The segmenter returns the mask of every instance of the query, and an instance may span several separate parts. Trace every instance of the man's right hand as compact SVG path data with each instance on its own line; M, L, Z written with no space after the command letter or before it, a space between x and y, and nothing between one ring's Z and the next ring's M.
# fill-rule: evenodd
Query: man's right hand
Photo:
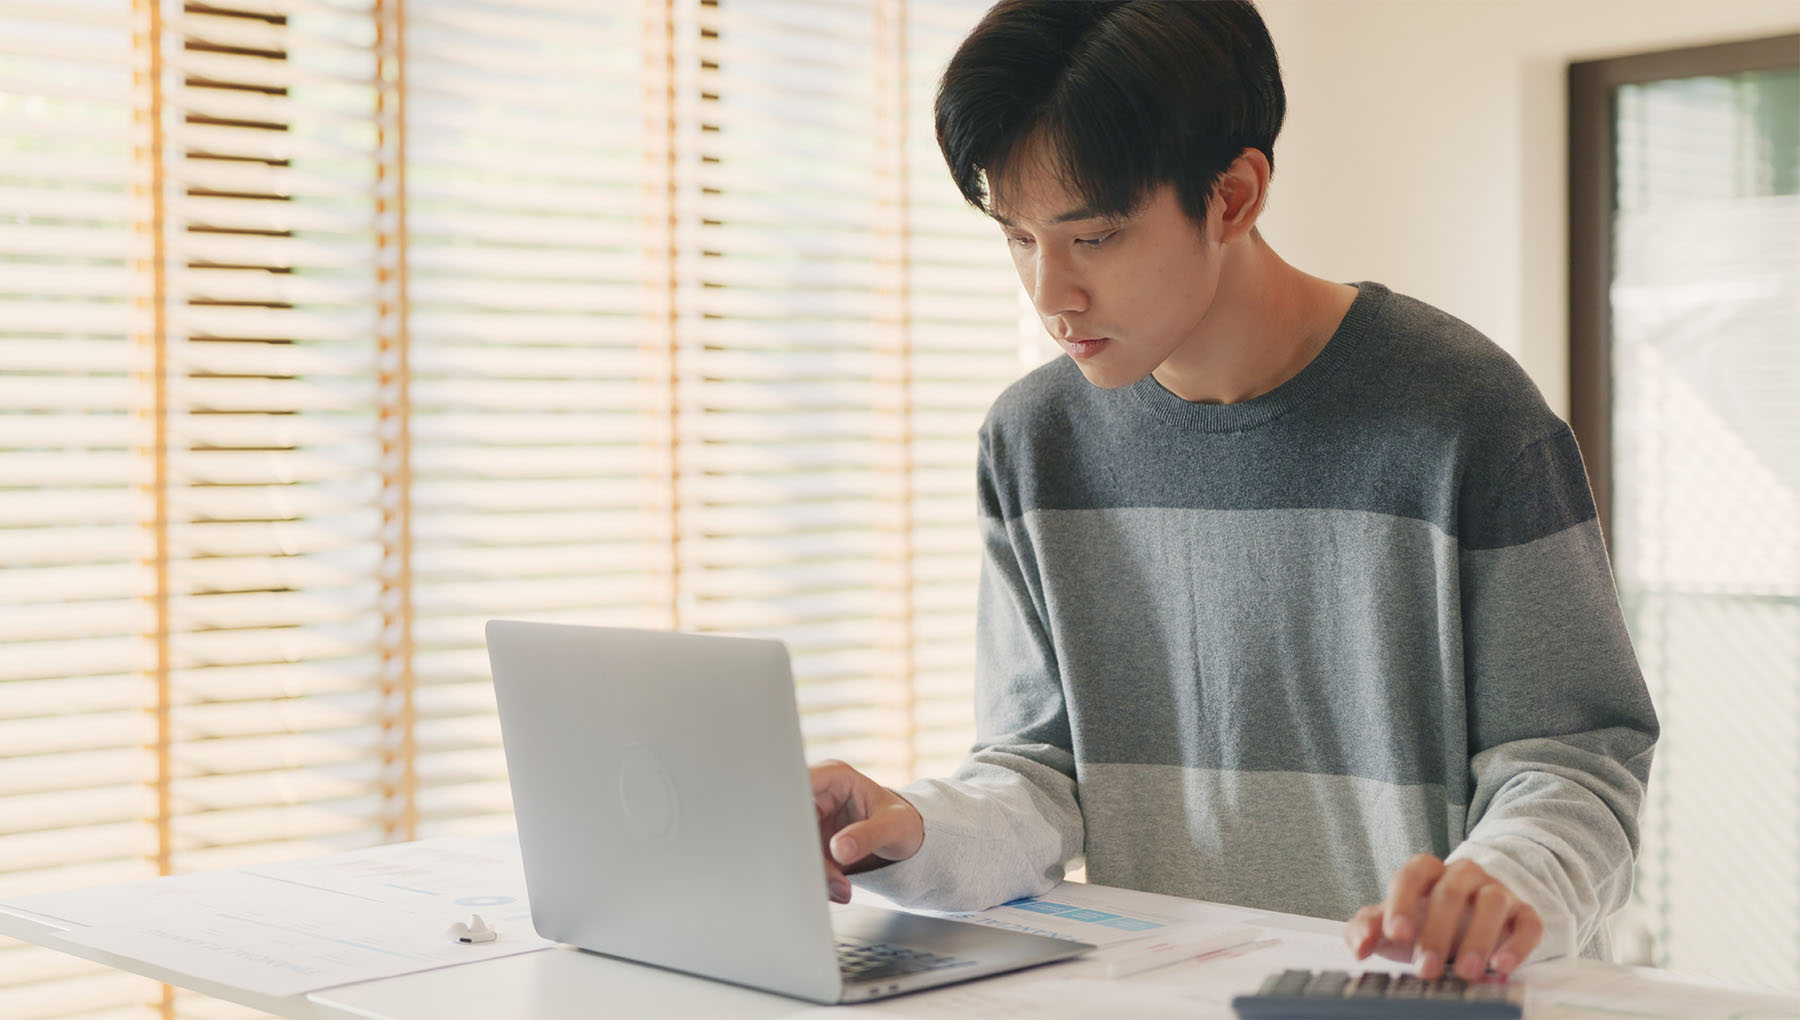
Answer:
M924 824L919 812L898 793L871 780L841 761L827 760L809 768L831 900L842 903L850 901L851 885L846 876L866 871L914 856L924 841Z

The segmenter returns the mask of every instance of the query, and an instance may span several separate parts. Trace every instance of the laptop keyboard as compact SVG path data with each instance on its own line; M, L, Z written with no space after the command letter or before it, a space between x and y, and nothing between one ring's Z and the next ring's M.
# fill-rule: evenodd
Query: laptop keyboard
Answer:
M836 946L841 975L846 983L885 980L927 971L968 964L970 960L939 955L898 945L879 943L862 943L839 939Z

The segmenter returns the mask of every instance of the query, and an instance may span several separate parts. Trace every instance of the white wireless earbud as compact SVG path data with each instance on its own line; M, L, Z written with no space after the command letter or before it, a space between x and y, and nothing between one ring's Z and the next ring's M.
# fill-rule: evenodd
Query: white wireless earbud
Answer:
M497 931L489 927L478 914L472 915L470 923L457 922L450 926L447 933L452 940L462 943L480 943L494 941L497 937Z

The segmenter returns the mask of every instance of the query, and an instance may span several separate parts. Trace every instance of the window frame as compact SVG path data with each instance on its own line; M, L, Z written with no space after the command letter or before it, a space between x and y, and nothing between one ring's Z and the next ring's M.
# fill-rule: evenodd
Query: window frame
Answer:
M1602 535L1612 535L1612 400L1610 287L1613 269L1612 220L1615 198L1613 111L1616 91L1622 86L1676 78L1725 75L1800 66L1800 33L1795 33L1570 63L1568 70L1568 299L1570 423L1585 461Z

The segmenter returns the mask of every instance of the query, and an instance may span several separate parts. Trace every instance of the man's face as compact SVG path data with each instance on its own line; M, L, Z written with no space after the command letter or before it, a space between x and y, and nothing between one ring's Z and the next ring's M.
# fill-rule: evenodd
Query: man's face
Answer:
M1222 253L1206 242L1199 227L1182 211L1172 184L1157 185L1134 212L1121 219L1102 218L1065 191L1052 172L1038 168L1040 160L1028 160L994 195L995 218L1002 227L1022 284L1046 328L1091 383L1109 389L1141 381L1198 333L1216 294Z

